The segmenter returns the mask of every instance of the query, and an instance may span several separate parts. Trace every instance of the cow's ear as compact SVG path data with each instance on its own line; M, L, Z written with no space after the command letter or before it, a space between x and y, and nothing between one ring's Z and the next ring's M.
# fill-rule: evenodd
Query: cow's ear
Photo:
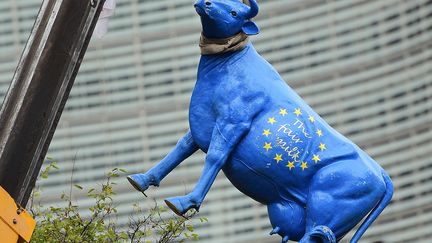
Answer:
M250 21L246 21L243 26L242 29L243 32L248 35L257 35L259 32L259 28L254 22Z

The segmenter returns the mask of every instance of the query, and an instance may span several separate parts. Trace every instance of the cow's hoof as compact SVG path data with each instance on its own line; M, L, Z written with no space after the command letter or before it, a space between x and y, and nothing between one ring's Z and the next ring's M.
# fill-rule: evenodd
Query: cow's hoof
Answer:
M187 196L182 196L184 197L176 197L168 198L164 200L167 206L175 213L180 216L185 217L185 215L188 211L190 209L195 209L196 211L200 211L199 210L200 205L192 202Z
M137 190L141 192L143 192L148 189L150 185L157 185L151 177L145 174L135 174L127 176L127 178L131 185Z

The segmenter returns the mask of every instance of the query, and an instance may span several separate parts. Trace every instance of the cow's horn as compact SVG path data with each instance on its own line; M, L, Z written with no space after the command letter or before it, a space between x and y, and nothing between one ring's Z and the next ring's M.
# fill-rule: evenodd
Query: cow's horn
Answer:
M248 14L247 19L250 19L254 17L258 14L259 10L259 8L258 4L256 0L248 0L250 8L250 10Z

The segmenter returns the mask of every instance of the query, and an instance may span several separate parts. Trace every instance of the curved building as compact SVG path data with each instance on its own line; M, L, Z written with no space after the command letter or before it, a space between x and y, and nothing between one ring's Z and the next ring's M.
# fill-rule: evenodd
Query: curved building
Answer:
M334 127L362 147L391 174L395 185L394 200L365 235L362 242L428 242L432 235L432 0L382 0L378 1L356 0L351 1L335 0L260 0L261 11L255 22L261 27L261 34L251 39L258 51L271 62L289 84L319 113ZM74 167L74 182L84 186L93 185L102 179L106 170L116 167L124 168L130 173L145 171L161 159L188 128L188 106L195 79L199 53L198 43L200 30L199 18L194 12L191 0L120 0L108 34L103 40L93 40L87 53L49 151L49 155L59 161L60 170L41 183L46 203L56 203L61 190L68 190L71 172ZM279 237L266 235L271 229L265 208L242 194L220 173L199 213L210 221L199 225L200 242L232 242L279 242ZM0 2L0 97L4 96L39 7L41 0L7 0ZM202 170L204 153L196 153L166 178L158 190L150 189L148 194L158 199L186 193L192 189ZM121 214L119 225L126 222L133 202L140 201L144 205L152 205L152 199L145 199L123 180L119 180L117 200ZM79 203L84 208L93 202L83 198Z

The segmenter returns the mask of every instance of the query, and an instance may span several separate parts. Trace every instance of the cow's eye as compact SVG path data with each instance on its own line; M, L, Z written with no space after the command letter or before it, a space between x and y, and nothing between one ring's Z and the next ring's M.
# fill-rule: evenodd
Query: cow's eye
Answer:
M235 11L231 11L231 15L235 17L237 16L237 12Z

